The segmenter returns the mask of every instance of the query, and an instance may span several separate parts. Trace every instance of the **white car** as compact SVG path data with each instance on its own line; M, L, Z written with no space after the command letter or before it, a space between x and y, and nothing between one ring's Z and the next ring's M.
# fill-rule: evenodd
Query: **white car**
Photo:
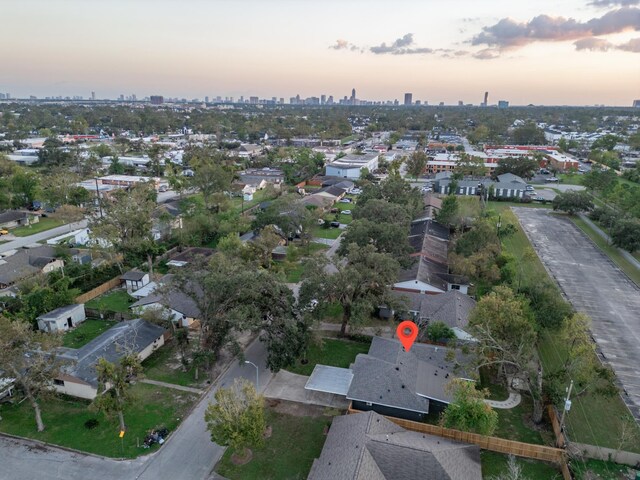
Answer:
M345 215L351 215L352 211L351 213L351 210L343 210L341 213Z

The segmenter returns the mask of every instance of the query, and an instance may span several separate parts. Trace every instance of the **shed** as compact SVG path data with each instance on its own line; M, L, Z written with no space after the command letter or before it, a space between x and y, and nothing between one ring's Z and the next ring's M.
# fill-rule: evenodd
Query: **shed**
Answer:
M66 331L74 327L83 322L86 318L84 304L72 304L54 310L50 312L37 317L37 321L38 327L41 331L50 332Z
M127 291L132 292L137 290L148 284L150 281L149 274L135 269L127 272L121 276L121 280L125 282Z

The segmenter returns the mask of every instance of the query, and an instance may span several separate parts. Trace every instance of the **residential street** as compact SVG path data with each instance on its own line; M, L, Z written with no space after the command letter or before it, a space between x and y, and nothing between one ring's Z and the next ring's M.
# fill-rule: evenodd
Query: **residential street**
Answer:
M134 460L120 461L80 455L56 448L43 448L30 442L24 442L0 437L0 456L1 460L0 480L31 480L36 478L40 480L84 480L94 478L121 480L125 479L160 480L192 479L197 480L208 478L211 471L224 452L224 448L212 443L204 421L204 412L218 387L231 385L234 379L241 377L256 382L256 370L251 364L239 364L235 361L214 387L195 407L190 415L181 424L177 431L172 433L167 442L154 454ZM265 368L266 349L262 343L256 340L245 350L245 358L259 366L259 390L263 391L273 374Z
M0 244L0 253L19 248L29 245L61 235L77 229L83 228L87 226L88 221L85 219L82 221L70 224L63 225L40 233L25 237L15 237L15 239L8 242Z

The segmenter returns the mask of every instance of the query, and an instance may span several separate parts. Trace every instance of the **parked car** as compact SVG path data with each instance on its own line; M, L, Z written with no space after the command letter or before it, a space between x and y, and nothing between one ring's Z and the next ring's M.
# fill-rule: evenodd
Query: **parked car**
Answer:
M540 174L545 174L543 175L550 174L550 171L544 168L541 168L540 170Z
M533 198L533 200L537 201L541 201L543 202L548 200L541 196L537 196Z
M340 226L340 222L336 221L332 221L330 224L330 227L335 228L339 228Z
M526 191L534 191L534 187L531 185L527 185L525 188Z
M352 203L352 200L349 198L344 198L338 201L341 203Z
M9 231L5 229L0 229L0 235L5 235L9 234Z
M330 213L336 214L334 213L339 213L339 209L337 208L332 208L330 211Z
M362 190L358 188L355 188L351 190L351 194L358 195L362 193Z
M550 177L544 180L547 182L551 182L556 183L554 182L559 182L559 179L556 177Z
M352 211L351 213L351 210L343 210L341 213L345 215L351 215Z

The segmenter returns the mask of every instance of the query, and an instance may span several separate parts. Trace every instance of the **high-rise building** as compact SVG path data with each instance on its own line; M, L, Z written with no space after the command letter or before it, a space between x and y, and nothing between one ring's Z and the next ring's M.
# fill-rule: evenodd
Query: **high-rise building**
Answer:
M325 105L326 103L326 95L324 94L321 95L321 101L320 99L321 105Z
M152 105L160 105L164 103L164 99L163 96L157 95L151 95L150 97L150 101Z
M353 88L350 100L351 105L355 105L356 103L356 92L355 88Z
M484 100L482 104L482 106L486 107L488 104L488 96L489 92L485 92L484 96Z
M507 101L502 100L498 101L498 108L500 109L504 109L509 107L509 102Z
M91 100L94 101L95 101L96 97L95 96L95 91L92 91L91 94Z
M461 107L464 105L463 101L461 100L458 101L458 106Z
M640 108L640 99L638 99L633 101L633 107L636 108Z
M404 105L407 106L412 105L412 93L405 93L404 96Z
M209 96L205 96L205 103L209 103Z

